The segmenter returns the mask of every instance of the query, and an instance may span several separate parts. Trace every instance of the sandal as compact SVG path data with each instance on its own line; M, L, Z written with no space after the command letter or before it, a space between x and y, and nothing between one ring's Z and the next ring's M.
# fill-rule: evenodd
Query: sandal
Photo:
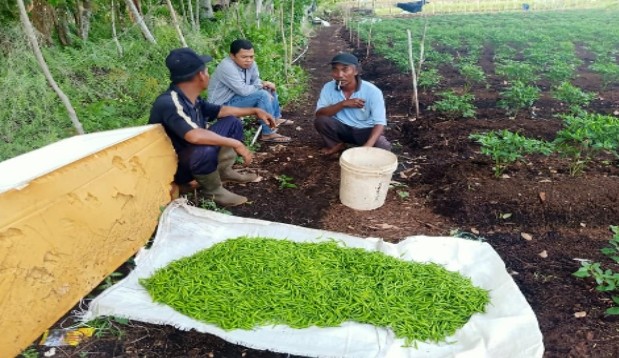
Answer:
M280 119L276 119L275 122L276 127L281 126L293 125L294 123L294 121L289 119L279 118Z
M260 141L264 142L275 143L287 143L291 141L291 138L274 133L273 134L269 134L270 137L263 137L265 136L260 137Z

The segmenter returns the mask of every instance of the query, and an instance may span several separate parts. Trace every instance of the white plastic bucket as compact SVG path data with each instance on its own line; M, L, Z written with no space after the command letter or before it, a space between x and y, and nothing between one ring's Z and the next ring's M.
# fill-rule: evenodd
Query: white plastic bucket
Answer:
M342 153L339 161L341 169L340 194L340 200L344 205L357 210L371 210L381 207L384 203L391 179L393 173L397 167L397 156L389 151L383 149L371 147L355 147L347 150Z

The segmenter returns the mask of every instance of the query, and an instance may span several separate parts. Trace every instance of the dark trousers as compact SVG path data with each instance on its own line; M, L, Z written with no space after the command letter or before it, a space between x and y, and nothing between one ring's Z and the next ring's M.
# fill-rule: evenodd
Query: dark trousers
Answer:
M315 120L314 126L323 139L327 148L331 148L341 143L354 144L352 145L360 146L366 143L371 134L373 128L357 128L349 126L339 121L333 117L323 116L318 116ZM386 139L384 135L381 135L373 146L375 147L387 150L391 150L391 143Z
M192 180L195 175L205 175L213 172L217 169L220 146L208 145L190 145L178 154L178 165L177 172L175 176L175 182L179 184L185 184ZM207 129L225 137L232 138L243 141L243 128L242 123L237 117L229 116L217 120L213 125Z

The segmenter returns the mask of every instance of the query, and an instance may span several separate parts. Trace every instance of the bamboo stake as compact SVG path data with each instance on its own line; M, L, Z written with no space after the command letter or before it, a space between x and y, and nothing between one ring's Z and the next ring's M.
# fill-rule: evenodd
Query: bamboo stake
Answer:
M407 29L408 43L408 50L409 60L411 68L412 79L413 85L413 101L415 105L416 117L419 118L420 114L418 98L417 85L417 79L414 62L413 55L412 42L412 38L410 29Z
M56 83L46 63L40 48L32 25L29 19L23 0L17 0L21 21L30 43L38 63L48 82L65 106L67 110L74 127L78 134L85 134L81 123L78 118L74 109L68 98Z
M119 41L117 35L115 21L115 15L116 9L115 5L114 0L112 0L111 5L111 13L112 29L113 41L115 42L119 56L122 57L124 52L122 46Z
M422 37L420 45L420 52L418 69L417 73L420 77L422 70L422 66L425 60L424 56L425 56L424 52L425 46L425 41L428 25L428 20L426 16L425 21L425 23Z
M366 57L369 57L370 53L371 43L372 37L372 33L373 23L371 23L370 26L368 33L368 37L366 51Z
M179 25L175 11L170 0L166 0L167 5L169 10L171 14L172 20L180 40L183 47L188 47L182 32Z

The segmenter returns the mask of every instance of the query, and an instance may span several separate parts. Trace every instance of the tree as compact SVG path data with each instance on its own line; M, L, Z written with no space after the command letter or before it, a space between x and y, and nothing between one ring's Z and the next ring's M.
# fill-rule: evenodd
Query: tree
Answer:
M69 116L78 134L85 134L82 125L77 116L75 111L68 98L55 82L42 54L33 28L28 16L23 0L17 0L20 14L20 19L30 43L36 58L48 82L57 94L65 106L69 114Z

